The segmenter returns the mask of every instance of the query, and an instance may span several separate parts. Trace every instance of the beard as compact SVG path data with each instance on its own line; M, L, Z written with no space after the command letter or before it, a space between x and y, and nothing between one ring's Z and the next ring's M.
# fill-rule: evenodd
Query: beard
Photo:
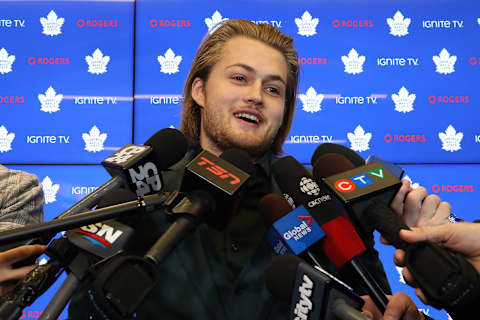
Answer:
M206 137L220 150L224 151L233 148L237 148L245 151L254 159L260 158L266 151L270 149L273 143L275 136L269 137L265 135L261 137L257 136L252 136L252 134L247 133L236 135L229 127L225 125L225 120L222 120L222 115L218 113L208 112L202 112L201 119L201 125Z

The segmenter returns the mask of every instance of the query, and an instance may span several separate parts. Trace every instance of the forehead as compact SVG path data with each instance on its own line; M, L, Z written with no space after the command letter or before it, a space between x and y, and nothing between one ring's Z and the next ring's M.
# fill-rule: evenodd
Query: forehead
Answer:
M222 52L222 55L216 65L225 68L227 68L232 65L239 64L247 65L253 69L258 73L262 75L278 75L287 83L287 66L286 59L280 51L258 40L240 36L231 39L226 42Z

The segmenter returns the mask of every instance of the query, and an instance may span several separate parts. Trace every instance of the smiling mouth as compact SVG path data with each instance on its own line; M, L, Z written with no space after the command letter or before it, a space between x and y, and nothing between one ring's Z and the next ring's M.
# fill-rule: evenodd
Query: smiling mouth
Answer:
M245 121L251 123L255 124L259 124L260 121L258 117L252 114L246 113L238 113L234 115L237 118Z

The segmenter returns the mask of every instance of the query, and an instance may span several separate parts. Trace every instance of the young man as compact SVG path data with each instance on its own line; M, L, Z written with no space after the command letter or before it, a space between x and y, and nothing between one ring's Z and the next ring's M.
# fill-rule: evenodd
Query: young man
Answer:
M281 152L293 120L299 72L297 51L293 48L293 39L268 24L257 25L247 20L227 20L213 34L204 39L197 52L184 88L183 111L181 129L190 144L190 151L186 157L163 174L166 190L179 190L185 166L201 148L209 151L218 156L225 150L235 147L247 151L255 162L255 178L250 180L241 199L238 212L234 215L225 230L218 231L204 224L180 243L159 267L160 281L136 314L138 319L285 319L288 315L289 305L273 298L264 286L264 270L275 254L264 238L266 229L257 210L259 199L269 193L281 193L271 175L271 164ZM142 255L169 225L163 212L157 212L148 216L136 227L137 235L132 251ZM374 249L372 237L367 244L369 248L362 260L383 286L386 292L390 291L382 266ZM89 313L94 314L93 308L85 308L85 301L78 294L70 304L70 318L75 319L87 319ZM365 292L352 276L332 269L361 293Z

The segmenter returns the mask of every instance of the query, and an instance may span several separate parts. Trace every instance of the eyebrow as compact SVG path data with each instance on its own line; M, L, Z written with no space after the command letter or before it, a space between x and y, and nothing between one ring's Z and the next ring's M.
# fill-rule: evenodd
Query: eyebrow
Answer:
M256 73L256 70L250 66L242 63L237 63L235 64L234 64L227 66L227 69L233 67L237 66L245 69L250 72L255 73ZM285 81L280 75L274 74L269 74L271 75L267 75L266 80L268 81L273 80L277 80L281 82L286 86L286 82Z

